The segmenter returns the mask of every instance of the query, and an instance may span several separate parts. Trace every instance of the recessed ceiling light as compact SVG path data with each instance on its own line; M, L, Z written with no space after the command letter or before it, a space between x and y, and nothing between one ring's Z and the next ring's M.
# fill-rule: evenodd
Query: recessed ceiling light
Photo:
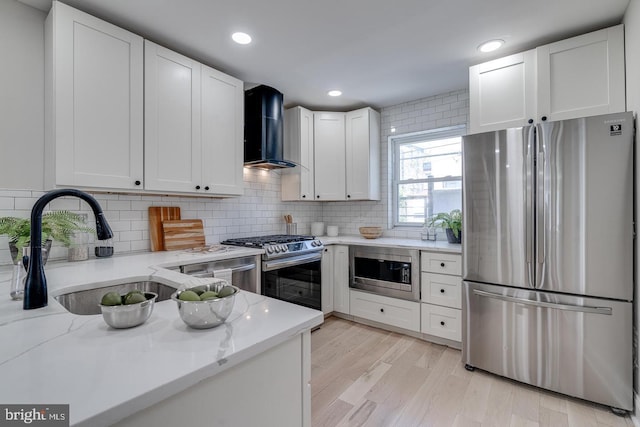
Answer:
M481 44L481 45L477 47L480 52L486 53L494 51L498 49L504 44L504 40L496 39L495 40L491 40Z
M236 43L246 45L244 44L249 44L252 40L251 36L246 33L242 32L234 32L231 37Z
M328 95L334 97L341 96L342 94L343 93L339 90L332 90L328 92Z

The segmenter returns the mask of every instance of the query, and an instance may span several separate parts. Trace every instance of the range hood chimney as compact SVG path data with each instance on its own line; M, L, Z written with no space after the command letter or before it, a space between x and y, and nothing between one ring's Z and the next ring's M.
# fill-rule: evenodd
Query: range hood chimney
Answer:
M294 163L283 160L283 95L275 89L264 85L260 85L245 92L244 159L244 166L267 169L296 167Z

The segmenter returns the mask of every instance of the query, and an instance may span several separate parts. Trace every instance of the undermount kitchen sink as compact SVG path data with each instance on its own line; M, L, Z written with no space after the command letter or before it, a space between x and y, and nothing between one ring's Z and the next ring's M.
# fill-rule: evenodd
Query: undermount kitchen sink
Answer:
M109 286L72 292L56 296L55 299L66 309L73 314L82 315L91 315L100 314L101 310L99 304L103 295L109 292L117 292L123 294L133 290L139 290L143 292L153 292L158 294L156 302L169 300L171 295L176 291L176 288L170 286L156 281L135 281Z

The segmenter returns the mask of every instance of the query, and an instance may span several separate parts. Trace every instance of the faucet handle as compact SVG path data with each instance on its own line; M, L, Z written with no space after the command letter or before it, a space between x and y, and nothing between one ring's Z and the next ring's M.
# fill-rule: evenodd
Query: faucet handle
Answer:
M28 246L26 246L22 248L22 263L24 267L25 270L28 270L29 259L30 247Z

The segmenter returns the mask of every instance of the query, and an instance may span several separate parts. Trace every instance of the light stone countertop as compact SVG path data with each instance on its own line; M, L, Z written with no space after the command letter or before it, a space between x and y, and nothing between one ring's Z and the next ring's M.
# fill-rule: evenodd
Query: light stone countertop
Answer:
M233 311L224 325L208 330L194 330L187 327L179 317L175 303L170 300L156 303L151 317L142 326L118 331L107 326L100 315L82 316L69 313L53 298L62 293L105 286L125 280L155 280L178 287L191 277L166 268L192 263L262 254L262 250L235 247L223 252L200 254L182 251L145 253L76 262L54 262L46 266L49 297L49 304L46 308L24 311L21 302L12 301L9 296L11 270L9 266L0 269L0 376L0 402L28 404L70 403L70 422L72 426L107 426L194 385L322 323L323 317L321 312L243 291L237 295ZM326 245L336 244L402 247L455 253L460 253L460 245L419 240L389 238L365 239L360 236L320 237ZM121 375L128 371L135 371L135 375Z
M383 247L399 247L429 251L444 252L458 254L462 252L461 244L451 244L446 241L425 241L417 239L390 238L382 237L374 239L366 239L359 235L348 235L333 237L326 236L317 236L325 245L339 244L346 245L359 245Z
M4 269L0 281L0 367L0 403L70 404L70 425L75 426L107 426L184 390L322 323L323 317L321 312L248 292L242 291L236 296L233 312L222 326L206 330L189 329L179 317L175 302L170 300L157 303L151 316L144 324L134 328L118 330L108 327L100 315L82 316L69 313L54 299L54 295L91 287L97 282L106 285L128 278L153 279L178 286L191 278L157 266L173 266L192 262L259 254L263 251L242 248L224 254L198 255L181 252L163 252L124 256L70 263L57 263L46 268L49 292L49 304L46 308L24 311L21 302L12 301L9 296L10 271Z

